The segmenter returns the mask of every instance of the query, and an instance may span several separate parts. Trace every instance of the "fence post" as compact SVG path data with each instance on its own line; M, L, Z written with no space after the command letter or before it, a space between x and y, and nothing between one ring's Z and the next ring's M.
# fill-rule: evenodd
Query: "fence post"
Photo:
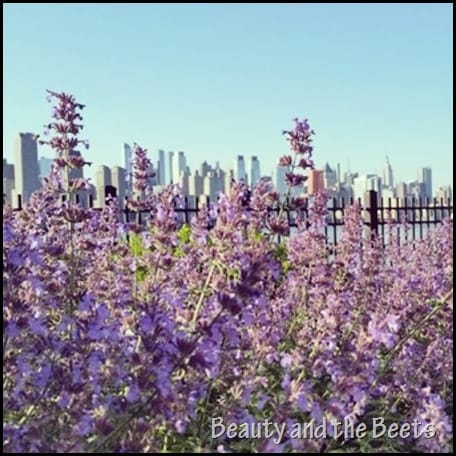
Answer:
M377 236L378 232L378 196L377 192L373 190L368 190L370 191L365 192L364 199L365 213L365 217L364 221L368 228L368 235L372 241Z

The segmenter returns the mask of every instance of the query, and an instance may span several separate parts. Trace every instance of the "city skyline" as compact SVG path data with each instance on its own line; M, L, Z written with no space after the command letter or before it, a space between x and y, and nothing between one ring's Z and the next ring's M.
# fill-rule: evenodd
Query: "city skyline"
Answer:
M291 128L293 117L306 117L316 132L314 159L319 169L326 163L341 163L342 167L382 175L383 158L388 154L398 180L409 181L416 179L417 166L432 167L434 188L452 183L452 5L435 5L308 5L208 5L102 5L98 4L40 5L5 4L4 9L4 157L11 162L13 158L12 137L19 131L30 131L40 135L42 126L49 121L51 108L45 99L45 89L70 92L85 105L83 137L89 139L91 148L83 153L87 160L112 167L122 163L118 156L119 144L135 141L152 152L164 147L177 153L184 149L190 168L195 169L205 158L216 156L223 168L228 169L236 155L259 156L264 174L269 174L288 147L281 134L282 130ZM66 33L77 21L79 34Z
M177 153L160 149L149 155L150 185L161 187L172 183L181 185L182 194L188 196L208 195L212 200L220 193L228 193L231 180L245 181L251 188L262 178L269 178L280 195L284 196L287 192L285 174L290 171L290 167L277 165L272 174L261 173L261 164L257 156L251 155L247 161L243 155L236 155L232 168L222 169L217 159L215 166L205 161L201 163L199 169L188 166L185 152L181 151ZM304 186L292 189L291 195L305 194L310 196L322 190L326 191L330 197L349 199L363 199L366 191L375 190L382 198L413 198L431 201L435 197L439 200L452 199L452 185L433 188L432 167L419 167L416 180L406 182L394 179L395 173L387 155L383 165L383 174L364 174L347 169L343 173L339 162L334 168L327 162L322 169L307 170L308 181ZM18 133L16 140L16 150L15 163L9 164L5 158L3 162L3 183L7 200L16 206L18 194L23 195L22 202L27 202L32 191L39 187L39 180L49 175L52 159L42 156L38 160L38 151L37 136L30 133ZM95 178L91 180L91 191L78 193L78 201L87 206L89 193L93 196L96 207L103 207L108 185L115 187L122 206L125 196L132 197L136 194L131 190L132 178L127 176L132 169L133 148L127 143L123 143L122 150L123 167L117 165L110 167L103 164L92 167ZM71 179L84 177L83 169L71 171L69 175ZM81 151L73 150L70 155L81 156ZM27 176L27 187L23 187L23 176Z

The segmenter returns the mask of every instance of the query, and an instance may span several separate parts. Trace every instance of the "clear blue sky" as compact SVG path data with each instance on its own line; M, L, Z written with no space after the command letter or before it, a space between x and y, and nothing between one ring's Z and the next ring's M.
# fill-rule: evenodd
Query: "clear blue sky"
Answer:
M50 120L51 106L46 100L45 89L69 92L85 105L83 138L89 138L91 147L85 158L109 165L122 164L122 143L135 141L149 149L155 161L157 149L184 150L192 170L205 159L230 167L236 154L259 155L263 173L269 173L281 155L289 150L281 131L292 127L292 117L308 118L316 132L314 159L318 167L339 162L345 172L348 161L353 171L380 173L387 154L397 177L407 181L416 179L418 166L432 166L435 187L453 182L453 113L452 70L453 38L452 3L434 5L418 4L271 4L109 4L4 4L3 143L4 155L12 162L14 135L20 131L42 132L42 126ZM40 150L40 155L51 156L48 150Z

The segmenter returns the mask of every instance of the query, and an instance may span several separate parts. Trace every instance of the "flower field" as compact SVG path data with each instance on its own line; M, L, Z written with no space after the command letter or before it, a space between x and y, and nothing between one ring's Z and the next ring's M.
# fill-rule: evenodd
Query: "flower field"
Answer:
M47 140L58 156L51 176L20 212L3 205L3 452L451 452L453 412L453 222L445 221L422 240L404 245L392 242L383 249L380 241L363 238L360 208L355 204L345 212L342 237L333 260L329 260L324 234L326 196L318 194L310 209L310 227L303 226L290 238L281 212L271 215L267 207L281 202L265 180L252 190L247 208L243 184L234 184L230 195L222 195L215 206L200 211L189 224L178 224L173 204L180 192L173 185L156 195L147 187L147 151L137 145L134 165L135 209L151 209L151 219L143 226L119 221L119 209L115 202L100 211L80 207L72 196L88 184L82 180L68 180L68 169L84 167L84 159L67 154L78 146L82 107L70 95L49 93L56 102ZM281 157L279 161L292 167L286 179L290 187L304 182L306 169L313 168L311 138L313 132L306 121L297 121L293 130L284 132L294 155ZM208 230L209 219L216 213L216 225ZM275 234L285 235L279 244Z

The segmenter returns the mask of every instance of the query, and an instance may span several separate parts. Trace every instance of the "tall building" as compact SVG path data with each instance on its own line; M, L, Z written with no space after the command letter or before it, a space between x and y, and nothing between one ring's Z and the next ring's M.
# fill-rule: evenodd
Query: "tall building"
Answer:
M163 186L166 185L166 173L165 168L166 170L165 155L165 151L161 149L158 152L158 177L157 175L158 184Z
M246 170L244 157L242 155L238 155L235 160L235 165L234 169L235 173L235 178L237 182L241 182L242 181L246 184L248 184Z
M308 190L307 191L308 195L313 195L323 191L325 187L324 180L324 172L325 171L321 170L312 169L309 173L309 177L307 186Z
M169 151L168 154L168 166L169 180L169 184L173 184L173 170L174 164L173 166L174 160L174 153L173 151Z
M15 191L16 201L13 202L13 208L17 203L17 195L21 195L23 203L27 202L34 191L40 188L39 175L37 140L38 136L31 133L19 133L15 141Z
M195 170L194 173L189 176L188 193L189 195L194 196L199 196L203 194L204 190L204 178L198 170Z
M261 176L260 171L260 165L259 160L257 156L252 156L250 160L250 185L253 189L260 179Z
M5 198L6 196L7 201L11 204L13 203L12 199L14 186L15 186L14 177L14 165L7 163L7 159L3 159L3 194Z
M337 174L335 170L331 168L329 164L327 163L326 162L325 167L323 173L324 187L328 189L329 189L336 185L337 181Z
M215 187L216 186L215 181L215 171L210 171L204 178L203 185L204 191L204 195L208 195L211 200L214 200L216 192Z
M120 208L124 208L125 199L127 187L126 178L126 171L123 167L115 166L111 168L111 185L115 187L117 192L117 197L119 204Z
M337 184L341 184L342 183L341 168L340 163L337 163Z
M96 207L105 207L105 189L107 185L112 185L111 172L110 168L104 165L100 165L97 169L95 176L96 205Z
M200 165L200 175L204 177L211 171L212 171L212 166L205 161Z
M179 179L179 183L182 189L182 191L183 195L188 196L189 194L190 184L190 180L192 176L189 167L187 166L181 174Z
M285 180L286 176L286 173L288 173L291 167L287 166L283 166L277 165L275 171L275 187L280 197L284 197L287 191L287 185Z
M360 175L354 179L353 192L354 190L354 198L356 199L361 198L362 201L364 201L364 197L366 192L372 190L376 191L379 197L381 197L381 179L379 176L372 174L366 175Z
M235 179L235 173L233 169L229 169L225 174L223 180L224 178L224 192L228 197L231 193L231 188L232 184Z
M422 167L424 168L419 168L418 173L418 181L424 184L424 192L423 196L428 199L431 200L433 195L432 188L432 172L431 168L427 167Z
M173 153L171 157L172 182L173 183L179 183L181 174L185 171L186 165L186 160L184 152L180 151L179 151L177 155L177 156Z
M439 187L436 193L436 196L439 203L443 200L443 201L445 205L448 201L448 200L452 201L452 196L453 198L452 191L452 187L449 185L445 185L447 186L443 186Z
M389 162L388 156L387 158L386 156L386 161L383 168L383 183L384 187L392 189L394 187L393 174L392 168Z
M395 187L396 191L395 193L397 198L401 201L405 201L407 197L407 186L405 182L398 182Z
M38 160L39 168L39 178L42 179L49 176L51 171L52 164L54 160L50 158L44 157L40 157L39 162Z
M407 188L407 196L415 199L416 200L422 200L428 197L426 193L426 188L425 183L418 180L414 180L416 181L410 182L408 183ZM429 201L431 201L431 198L429 198Z
M216 200L219 194L225 192L225 173L220 169L216 169L218 170L213 169L207 173L203 180L203 186L204 194L208 196L212 200Z
M133 192L133 151L132 147L128 144L124 143L123 149L124 163L124 167L126 174L128 177L126 184L126 195L130 197Z

